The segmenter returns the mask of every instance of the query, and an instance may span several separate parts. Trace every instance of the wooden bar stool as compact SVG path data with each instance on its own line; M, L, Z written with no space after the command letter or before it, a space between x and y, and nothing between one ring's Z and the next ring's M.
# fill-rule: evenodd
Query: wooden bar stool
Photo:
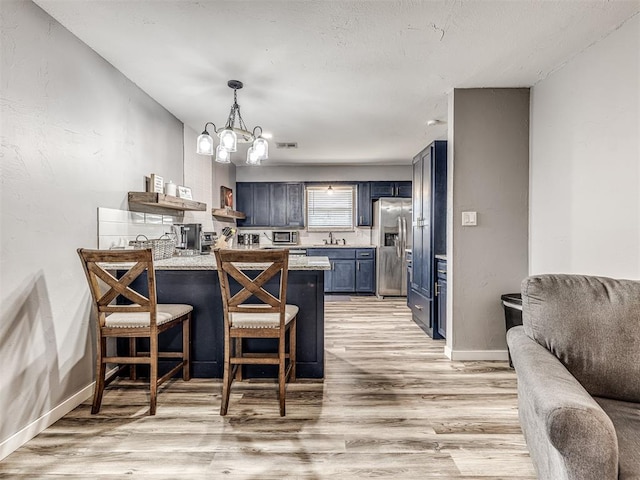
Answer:
M97 356L96 385L91 413L96 414L100 410L104 389L127 365L131 365L130 376L135 379L135 365L147 363L150 367L150 415L155 415L158 387L181 369L183 380L190 381L190 325L192 306L180 304L157 304L155 276L151 249L139 250L96 250L78 249L93 299L93 306L97 314ZM159 352L158 339L161 332L182 324L182 352ZM108 337L129 338L129 356L107 356L107 341ZM133 281L146 272L147 276L148 298L130 287ZM158 358L171 358L180 362L158 379ZM149 339L149 352L136 352L135 339L145 337ZM119 280L109 272L116 269L124 270L122 263L135 263ZM118 365L118 370L107 378L105 376L107 363ZM119 305L114 302L119 298L123 298L133 303L125 305Z
M228 407L231 385L234 378L242 379L241 366L247 364L267 364L278 365L278 375L280 415L285 416L285 385L287 380L296 381L296 320L298 306L286 304L286 295L288 272L288 250L270 251L215 250L215 254L223 301L224 323L224 365L222 398L220 414L226 415ZM274 353L253 353L243 352L242 343L243 338L278 338L278 351ZM264 284L280 274L278 296L273 295L264 289ZM232 295L230 285L230 276L239 284L240 290ZM242 271L260 271L255 278L251 279ZM263 303L245 303L252 297ZM286 352L286 340L287 332L289 337L289 353ZM232 339L235 339L235 348L232 353Z

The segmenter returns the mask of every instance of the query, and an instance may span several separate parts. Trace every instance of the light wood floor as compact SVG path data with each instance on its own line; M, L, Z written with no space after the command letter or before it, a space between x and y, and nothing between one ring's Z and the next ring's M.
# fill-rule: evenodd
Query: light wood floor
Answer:
M353 479L369 477L407 479L536 479L517 419L515 375L506 362L451 362L442 354L444 342L430 340L412 321L402 299L378 300L370 296L326 302L326 377L324 383L297 383L288 388L286 418L279 418L275 384L253 383L234 384L227 418L219 417L221 382L197 378L187 383L178 380L169 382L159 393L157 416L148 417L147 390L123 380L107 389L100 414L92 417L87 401L0 463L0 478L25 479L48 478L253 479Z

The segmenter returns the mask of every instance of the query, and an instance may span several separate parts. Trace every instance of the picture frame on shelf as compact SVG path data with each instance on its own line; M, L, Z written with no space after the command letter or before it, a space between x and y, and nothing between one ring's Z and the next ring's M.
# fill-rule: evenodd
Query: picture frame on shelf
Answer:
M220 186L220 207L226 210L230 210L233 209L233 191L231 188L224 186Z
M177 188L178 198L186 199L188 200L192 200L192 192L190 187L182 186L178 186Z
M148 191L154 193L164 193L164 181L163 177L152 173L149 178Z

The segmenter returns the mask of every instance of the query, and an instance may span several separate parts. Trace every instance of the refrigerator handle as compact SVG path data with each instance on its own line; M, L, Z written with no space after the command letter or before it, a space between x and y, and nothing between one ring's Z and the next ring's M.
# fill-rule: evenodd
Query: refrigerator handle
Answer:
M396 253L398 258L402 258L402 248L403 240L402 235L403 237L402 226L402 218L400 215L397 219L398 225L398 235L396 243Z
M402 242L401 246L403 254L407 247L407 225L406 218L402 216Z

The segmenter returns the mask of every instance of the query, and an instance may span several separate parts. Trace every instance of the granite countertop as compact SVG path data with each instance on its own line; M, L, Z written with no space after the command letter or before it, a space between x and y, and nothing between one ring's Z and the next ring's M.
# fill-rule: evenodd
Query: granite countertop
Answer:
M154 261L155 270L217 270L215 256L211 253L210 255L176 256L166 259ZM289 258L289 270L330 270L331 266L327 257L311 257L292 255ZM113 264L109 266L112 268L130 268L134 264ZM239 269L247 268L249 265L240 263Z
M334 245L324 244L308 244L286 245L267 245L263 244L261 245L242 245L234 246L233 249L284 249L297 250L313 248L350 248L354 249L361 248L376 248L376 245L358 245L354 244L340 245L332 244Z
M332 244L334 245L326 244L313 244L309 245L299 245L295 247L290 248L355 248L353 249L360 248L377 248L373 245L363 245L349 244L345 245L339 244L341 245Z

